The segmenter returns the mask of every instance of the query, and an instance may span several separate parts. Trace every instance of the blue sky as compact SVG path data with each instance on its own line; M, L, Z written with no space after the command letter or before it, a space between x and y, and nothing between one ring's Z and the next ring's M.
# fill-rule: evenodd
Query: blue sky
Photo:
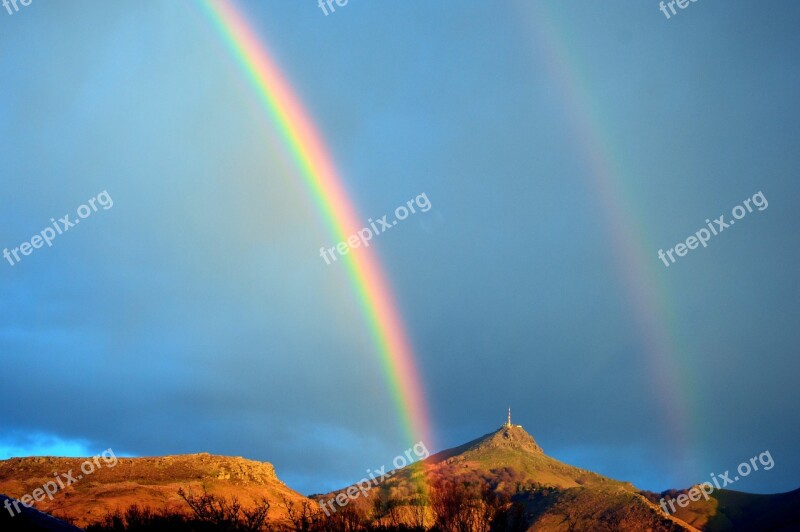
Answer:
M783 492L800 485L798 390L798 180L799 6L788 0L771 2L699 0L667 21L654 2L424 2L350 2L326 17L313 1L240 2L314 119L366 224L424 191L433 205L374 241L414 344L435 430L435 451L459 444L499 427L508 405L550 456L653 490L689 486L769 449L776 466L736 483L737 490ZM0 247L12 249L105 190L115 202L14 265L0 261L0 354L2 362L0 457L43 454L95 454L110 447L121 455L162 455L205 451L271 461L286 483L307 494L341 487L407 449L374 347L344 269L324 264L317 250L332 243L284 145L220 40L193 2L49 4L36 0L11 16L0 9ZM589 123L613 168L612 190L618 217L643 238L631 245L657 289L658 324L669 336L668 375L656 376L629 289L635 271L620 259L579 125ZM760 191L770 203L666 269L656 256ZM680 450L664 404L687 408ZM559 67L579 86L564 86Z

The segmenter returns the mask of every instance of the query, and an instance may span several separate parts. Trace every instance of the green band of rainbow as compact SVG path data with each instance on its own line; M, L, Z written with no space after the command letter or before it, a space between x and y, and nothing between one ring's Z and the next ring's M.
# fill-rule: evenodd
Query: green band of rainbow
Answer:
M632 170L626 166L620 154L623 150L614 145L613 121L605 115L593 84L586 73L591 71L571 44L579 40L569 36L569 24L561 21L552 5L543 2L530 4L519 19L530 21L529 34L533 37L535 46L558 87L574 132L577 147L583 153L592 187L604 215L616 256L618 269L634 313L653 392L672 439L671 448L679 463L687 463L694 422L690 406L694 401L694 390L688 385L692 380L685 370L686 365L673 328L668 292L656 272L663 270L654 252L659 247L651 242L644 230L646 217L636 212L629 181L633 181Z
M360 218L348 197L319 133L295 95L288 81L279 69L262 43L230 0L197 0L201 7L216 28L254 88L259 100L280 132L300 169L301 174L335 241L343 241L361 228ZM405 433L411 442L422 440L429 446L430 433L427 411L412 349L378 259L372 248L363 247L342 257L373 335L385 375Z

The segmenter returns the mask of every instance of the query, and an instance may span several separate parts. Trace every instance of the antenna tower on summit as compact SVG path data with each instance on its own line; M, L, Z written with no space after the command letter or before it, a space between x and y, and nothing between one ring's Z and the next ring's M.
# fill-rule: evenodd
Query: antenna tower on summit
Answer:
M511 416L511 409L509 406L508 413L507 422L502 426L505 428L511 428L513 427L522 428L522 425L512 425Z

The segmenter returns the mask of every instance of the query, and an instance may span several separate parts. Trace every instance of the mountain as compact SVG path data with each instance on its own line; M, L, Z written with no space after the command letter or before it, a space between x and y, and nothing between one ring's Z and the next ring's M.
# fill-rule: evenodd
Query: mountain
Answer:
M230 500L234 496L246 507L265 497L270 502L269 521L280 526L293 521L298 529L313 531L373 529L377 526L398 529L402 525L429 528L435 524L440 531L541 531L545 532L646 531L656 532L752 530L800 530L800 490L778 495L756 495L723 490L712 493L708 501L698 500L670 515L659 504L662 498L675 498L689 490L656 493L639 490L630 483L613 479L552 459L521 426L509 424L463 445L431 455L416 453L426 459L393 471L368 471L370 478L329 494L305 497L280 482L271 463L203 454L144 458L121 458L113 464L102 462L89 474L80 476L81 468L89 459L40 457L0 460L0 492L18 498L67 473L75 476L75 483L60 490L53 498L36 504L38 509L83 526L100 521L109 513L125 510L134 504L160 511L187 513L188 507L178 494L179 488L197 494L204 492ZM53 528L67 526L33 511L28 517ZM23 526L23 515L11 518L15 526ZM0 517L0 531L8 530Z
M498 528L503 530L570 531L651 531L800 530L800 490L788 494L755 495L724 491L713 494L709 502L699 501L669 516L658 504L665 495L676 497L680 492L674 491L657 494L640 490L628 482L618 481L559 461L545 454L534 438L520 426L507 423L497 430L460 446L440 452L410 466L393 472L366 497L357 496L349 502L363 512L373 511L375 523L386 525L432 523L438 519L441 529L489 530L488 521L505 523ZM340 490L312 497L334 508L333 497L358 488L358 484ZM418 508L426 486L430 488L427 494L432 504L423 511ZM441 523L442 516L451 522Z
M684 508L675 505L677 510L674 515L683 521L701 530L708 531L749 530L793 531L800 529L800 489L787 493L763 495L724 490L713 491L707 501L703 499L693 502ZM669 490L659 494L647 492L642 492L655 504L663 498L676 498L682 494L689 494L690 489L683 490Z
M88 475L80 475L81 467L88 459L46 457L14 458L0 462L0 492L18 499L51 481L58 475L70 474L76 481L54 495L53 499L35 503L36 508L52 515L65 517L81 527L99 521L107 514L124 510L134 504L159 509L186 511L187 507L178 494L179 489L199 494L205 489L211 494L227 497L236 496L244 506L265 496L271 503L270 516L275 519L285 519L286 513L281 502L284 498L297 504L308 499L279 481L272 464L235 457L224 457L202 453L198 454L145 458L119 458L114 466L98 461L101 466Z
M412 465L393 472L369 497L356 497L351 503L363 512L370 508L375 512L377 524L393 526L399 524L431 526L435 521L441 529L489 530L492 523L502 522L501 530L574 531L630 530L673 531L697 530L683 522L666 515L631 484L615 480L559 461L546 455L534 438L518 425L505 424L497 430L458 447L440 452ZM329 494L312 497L330 504L331 498L354 488L349 487ZM423 511L418 510L426 488L431 505Z
M499 429L461 446L438 453L427 459L426 463L475 471L489 472L505 468L512 469L515 473L515 480L538 485L563 488L590 487L624 489L633 492L637 491L632 484L613 480L595 473L566 464L546 455L531 435L518 425L504 425Z

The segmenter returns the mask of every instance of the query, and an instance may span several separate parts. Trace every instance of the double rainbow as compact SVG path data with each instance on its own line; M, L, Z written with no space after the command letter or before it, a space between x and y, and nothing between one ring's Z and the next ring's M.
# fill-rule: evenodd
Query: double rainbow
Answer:
M319 132L305 110L286 77L278 67L265 46L230 0L198 0L199 5L217 30L254 89L260 103L283 137L318 208L335 242L342 241L362 227L361 219L348 196ZM376 254L372 248L360 248L358 253L350 253L342 257L372 333L386 378L405 434L411 443L421 440L430 445L430 425L413 351L396 307L395 301Z

